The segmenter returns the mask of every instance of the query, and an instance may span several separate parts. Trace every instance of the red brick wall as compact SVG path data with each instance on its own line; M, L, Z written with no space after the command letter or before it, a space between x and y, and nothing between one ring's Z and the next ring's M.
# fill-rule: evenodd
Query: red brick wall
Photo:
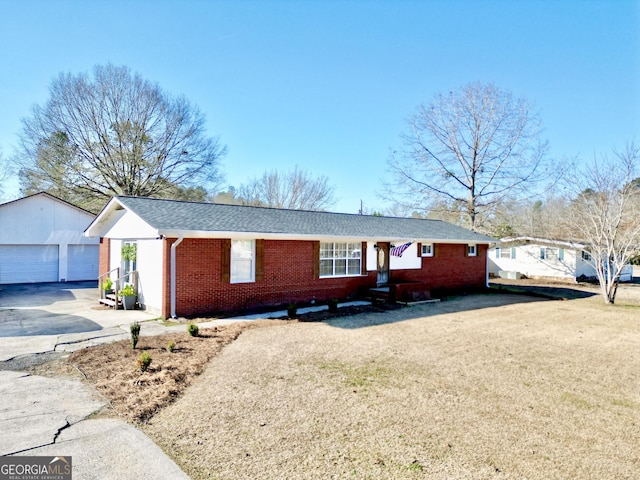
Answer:
M369 272L366 276L318 279L313 276L313 241L264 240L264 279L256 282L231 284L223 281L220 263L222 239L185 239L176 249L177 277L176 300L176 313L181 317L215 312L283 305L292 302L325 301L331 298L345 298L351 295L363 293L369 288L376 285L377 272ZM426 281L433 292L482 287L485 283L485 264L486 246L478 246L478 257L468 257L464 255L466 245L445 245L437 244L435 258L422 258L422 270L391 271L391 281ZM164 303L162 312L165 317L170 316L170 246L176 239L169 239L165 241L164 264Z
M103 275L109 271L110 261L110 238L100 238L99 253L99 275Z
M426 282L431 292L431 296L435 298L443 294L477 290L486 286L486 263L487 245L477 245L477 256L470 257L466 256L467 245L441 244L436 244L434 257L422 257L422 270L414 270L391 271L391 281L417 281Z

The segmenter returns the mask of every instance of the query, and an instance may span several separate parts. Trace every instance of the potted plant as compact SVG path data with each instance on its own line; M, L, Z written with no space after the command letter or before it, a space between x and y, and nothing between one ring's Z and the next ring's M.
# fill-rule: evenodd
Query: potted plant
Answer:
M136 292L131 284L127 284L119 291L118 295L121 297L124 310L133 310L135 306L136 300Z
M127 260L133 262L136 260L137 254L137 247L135 243L127 243L122 246L121 255L121 256L123 260Z
M106 277L103 282L103 288L105 295L114 293L113 292L113 283L111 278L110 277Z

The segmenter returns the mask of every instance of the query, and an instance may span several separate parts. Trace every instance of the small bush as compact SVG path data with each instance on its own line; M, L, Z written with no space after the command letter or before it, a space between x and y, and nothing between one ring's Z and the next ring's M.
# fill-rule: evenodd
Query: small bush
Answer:
M287 310L287 314L289 318L293 318L296 316L297 312L297 307L295 303L291 303L290 305L289 303Z
M138 366L142 372L148 371L147 370L152 361L152 358L150 354L146 352L143 352L138 358L137 362Z
M139 339L139 337L141 326L139 322L135 321L130 327L131 339L131 343L132 349L135 349Z
M335 299L330 299L328 302L328 308L329 312L334 313L336 313L338 310L338 299L337 299L333 298Z
M193 337L197 337L199 334L199 327L194 323L189 323L187 327L187 331L189 335Z
M113 282L111 278L107 276L103 282L103 289L106 291L111 291L113 288Z
M172 353L175 349L176 345L174 341L169 341L166 347L166 351L170 353Z

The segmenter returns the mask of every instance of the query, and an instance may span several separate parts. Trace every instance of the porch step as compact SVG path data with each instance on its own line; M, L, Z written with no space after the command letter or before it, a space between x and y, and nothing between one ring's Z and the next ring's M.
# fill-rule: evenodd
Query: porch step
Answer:
M380 304L389 302L390 296L390 290L389 286L378 286L380 287L370 288L369 291L369 297L371 300L372 304L376 304L380 303Z
M103 304L114 308L115 309L120 308L122 304L121 302L115 294L108 294L103 298L99 298L99 302Z

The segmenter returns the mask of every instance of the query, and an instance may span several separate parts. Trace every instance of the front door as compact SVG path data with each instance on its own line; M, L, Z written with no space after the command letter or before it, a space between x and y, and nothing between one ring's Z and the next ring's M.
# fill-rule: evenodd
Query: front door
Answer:
M389 279L389 242L377 242L377 286L383 285L388 283Z

